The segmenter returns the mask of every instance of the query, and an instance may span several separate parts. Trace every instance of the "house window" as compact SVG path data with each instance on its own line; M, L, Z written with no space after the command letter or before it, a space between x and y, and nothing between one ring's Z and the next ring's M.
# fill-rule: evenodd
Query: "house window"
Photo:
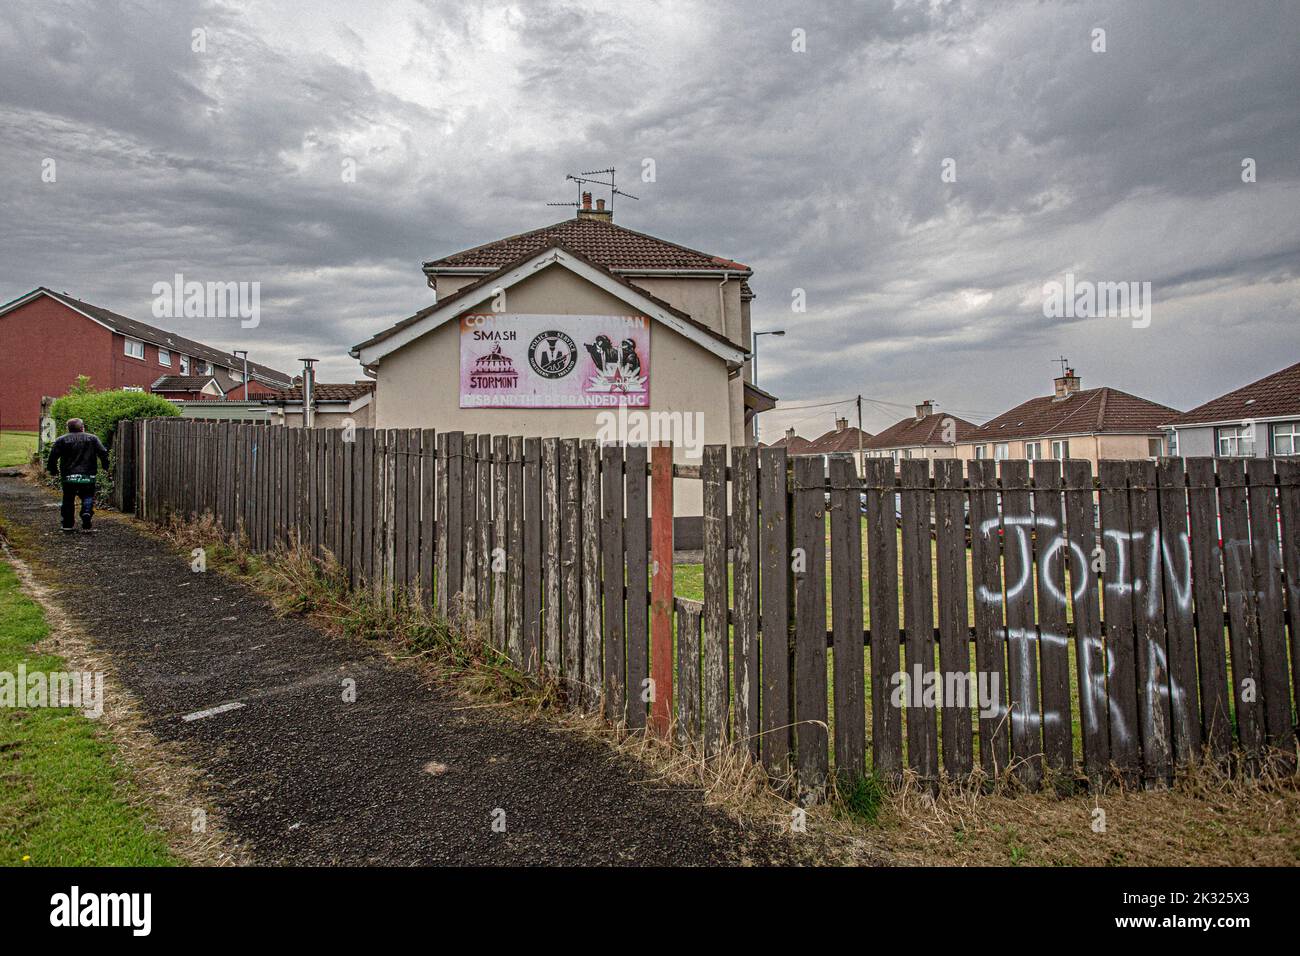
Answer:
M129 338L124 339L124 354L129 357L143 360L145 356L145 347L143 341Z
M1070 458L1070 446L1068 440L1054 440L1051 442L1052 458L1060 460L1064 460Z
M181 375L186 376L190 375L190 361L188 356L182 355L179 360L179 370Z
M1157 458L1162 456L1163 452L1163 443L1161 438L1150 438L1148 441L1148 456L1152 458Z
M1300 421L1276 423L1272 427L1272 448L1274 456L1289 456L1300 455Z
M1165 434L1166 445L1170 456L1178 456L1178 443L1177 438L1178 432L1174 429L1168 429Z
M1216 430L1217 453L1219 457L1253 457L1255 453L1254 448L1254 430L1252 425L1243 425L1239 426L1221 427Z
M975 446L974 451L976 460L985 460L988 456L988 446L981 444Z
M1027 442L1025 445L1025 457L1029 460L1037 460L1041 458L1041 442Z
M160 365L171 366L172 362L171 358L171 354L169 350L160 348L158 354L158 360Z
M1009 445L1006 443L999 443L995 445L994 452L994 456L995 460L1004 460L1009 458Z
M208 375L213 374L213 365L209 362L204 362L202 369L202 374Z

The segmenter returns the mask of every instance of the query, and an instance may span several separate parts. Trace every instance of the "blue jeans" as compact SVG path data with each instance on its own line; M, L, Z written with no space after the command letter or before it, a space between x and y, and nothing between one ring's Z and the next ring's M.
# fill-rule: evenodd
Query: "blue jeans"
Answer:
M82 520L83 527L89 527L93 516L95 487L93 482L76 482L65 480L61 483L63 495L61 509L61 520L63 529L72 529L74 525L74 498L80 498L81 502L80 513Z

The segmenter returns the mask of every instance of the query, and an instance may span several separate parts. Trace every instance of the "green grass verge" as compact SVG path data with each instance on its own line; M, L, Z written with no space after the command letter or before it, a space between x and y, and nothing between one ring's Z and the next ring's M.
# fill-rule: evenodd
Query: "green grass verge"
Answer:
M25 464L36 450L38 437L36 432L25 432L3 431L0 435L0 467L13 467Z
M0 706L0 865L81 866L151 866L176 864L166 840L150 815L130 799L129 784L113 761L113 746L100 726L77 711L65 708L18 709ZM16 674L21 663L29 673L67 670L61 657L36 653L31 646L49 634L42 610L19 590L17 575L9 564L0 559L0 672Z

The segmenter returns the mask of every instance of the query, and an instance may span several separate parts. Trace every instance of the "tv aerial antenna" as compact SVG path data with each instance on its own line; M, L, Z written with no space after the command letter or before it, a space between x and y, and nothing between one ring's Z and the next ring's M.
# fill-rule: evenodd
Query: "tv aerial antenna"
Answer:
M1059 364L1061 368L1061 376L1063 377L1067 375L1069 371L1069 366L1068 359L1062 355L1056 359L1051 360L1052 364Z
M566 174L566 181L571 181L575 183L578 191L578 200L574 202L549 202L547 206L570 206L581 207L582 194L584 185L594 185L601 186L610 190L609 211L613 213L615 196L624 196L630 199L639 201L639 197L617 188L615 178L616 169L612 167L604 169L585 171L577 175L571 174ZM608 176L608 180L588 178L595 176Z

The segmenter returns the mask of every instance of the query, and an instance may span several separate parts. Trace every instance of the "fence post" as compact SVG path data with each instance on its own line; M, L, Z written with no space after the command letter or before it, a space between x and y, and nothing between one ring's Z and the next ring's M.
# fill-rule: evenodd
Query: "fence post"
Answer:
M793 496L794 508L796 646L794 675L795 693L796 751L800 791L817 800L826 786L828 771L828 731L826 614L825 467L819 456L801 456L795 459Z
M727 543L726 448L720 445L707 445L704 449L702 468L703 492L703 569L704 599L702 641L703 651L703 672L701 686L701 710L704 753L709 756L720 753L727 741L730 730L730 712Z
M784 448L759 449L759 490L760 524L759 539L760 599L759 634L761 650L760 753L763 764L772 778L783 779L788 775L791 732L789 607L791 564L790 530L788 521L787 452Z
M668 735L673 711L673 489L672 466L673 448L671 444L659 444L651 449L651 537L652 541L651 668L653 695L651 710L651 726L654 732L665 739Z
M580 444L581 524L581 566L583 622L583 697L585 706L590 708L600 704L602 695L602 637L600 554L601 528L599 519L601 500L600 475L600 451L598 443L591 439L583 439Z
M758 489L757 450L751 446L740 446L732 448L732 546L734 559L733 586L733 682L735 737L756 759L759 754L759 698L760 692L758 638ZM861 649L861 637L859 633L859 653Z
M646 721L646 699L644 695L648 673L647 657L648 533L647 506L647 448L641 444L625 448L626 510L625 550L627 555L626 646L625 660L628 692L628 727L635 729L644 728Z
M581 507L578 439L563 439L560 443L559 473L561 511L559 517L561 524L560 548L562 627L561 666L568 707L576 709L582 701L583 655L583 619L581 562Z

